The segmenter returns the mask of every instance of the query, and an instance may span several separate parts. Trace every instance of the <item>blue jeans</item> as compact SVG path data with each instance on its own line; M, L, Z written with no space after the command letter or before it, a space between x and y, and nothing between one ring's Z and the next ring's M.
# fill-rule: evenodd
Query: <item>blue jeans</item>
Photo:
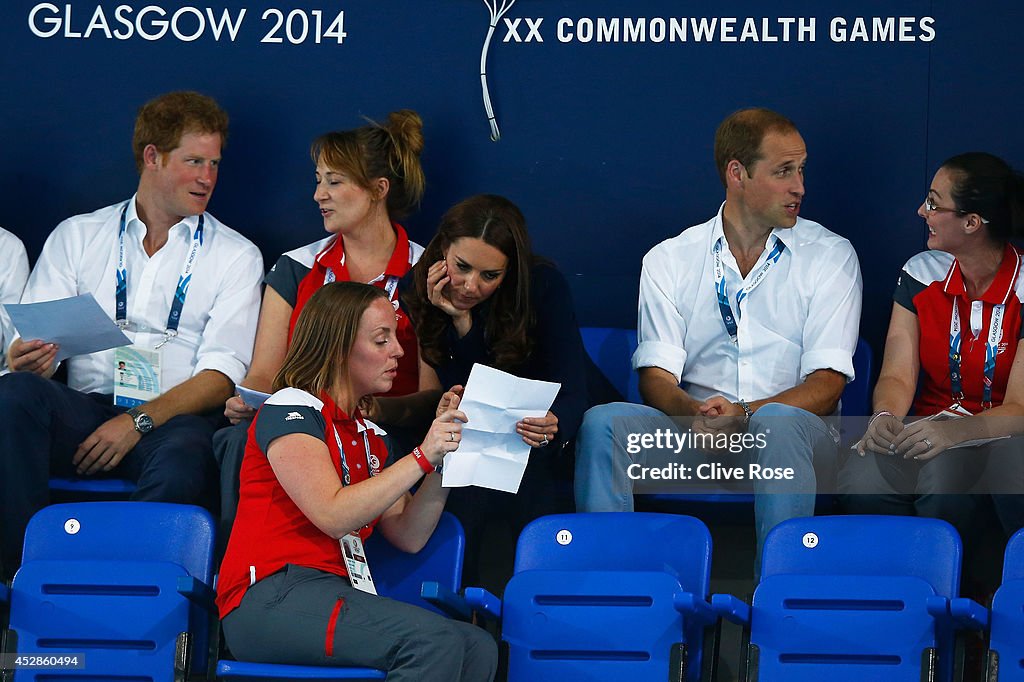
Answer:
M752 480L752 489L755 494L755 517L758 557L766 535L776 524L789 518L813 515L816 487L815 463L834 468L837 449L835 440L828 427L820 417L802 409L778 403L764 404L752 417L748 426L748 440L763 442L763 446L753 445L733 454L714 452L688 447L676 452L669 448L628 450L627 433L653 433L659 429L670 429L677 433L686 429L653 407L629 403L613 403L594 407L587 411L577 437L575 480L575 498L578 511L633 511L634 481L627 472L632 463L654 468L675 464L687 465L692 471L702 464L716 462L728 467L743 466L748 473L750 464L757 464L764 468L792 468L792 480ZM690 485L689 491L700 490Z

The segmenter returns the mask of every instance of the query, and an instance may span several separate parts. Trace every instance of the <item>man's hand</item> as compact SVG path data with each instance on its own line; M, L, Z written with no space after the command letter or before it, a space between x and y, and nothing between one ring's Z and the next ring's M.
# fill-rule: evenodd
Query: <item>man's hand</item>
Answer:
M23 341L19 338L13 341L7 355L8 366L14 371L28 371L48 378L54 371L54 361L59 348L57 344L49 343L39 340Z
M698 408L698 415L694 422L693 431L699 433L707 433L712 435L742 433L746 431L746 414L742 408L721 396L714 396L704 401Z
M141 434L136 431L132 417L126 414L121 414L107 421L101 425L79 445L72 460L79 475L91 475L112 470L118 465L128 452L132 450L141 438Z

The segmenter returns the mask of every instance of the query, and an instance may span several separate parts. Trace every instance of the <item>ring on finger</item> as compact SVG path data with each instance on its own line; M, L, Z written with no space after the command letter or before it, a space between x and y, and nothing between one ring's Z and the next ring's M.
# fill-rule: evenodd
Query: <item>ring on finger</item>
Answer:
M454 442L455 440L455 436L454 432L449 432L449 441Z
M547 437L546 436L539 442L539 447L544 447L548 445L549 441Z
M933 445L929 439L926 438L921 441L927 446L928 449L932 449Z

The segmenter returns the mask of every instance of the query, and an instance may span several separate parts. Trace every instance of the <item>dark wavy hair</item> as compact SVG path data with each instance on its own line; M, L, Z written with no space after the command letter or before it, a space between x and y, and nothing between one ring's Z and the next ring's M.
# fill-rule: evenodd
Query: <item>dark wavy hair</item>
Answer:
M489 305L484 327L485 340L496 365L503 369L510 369L524 362L532 352L533 344L529 334L535 320L530 300L530 270L537 260L532 252L524 216L515 204L502 196L483 194L468 198L449 209L442 218L437 233L428 245L413 271L414 287L406 297L406 303L415 326L424 359L432 365L440 365L450 354L447 338L448 315L431 304L427 295L427 271L432 264L442 259L449 246L461 238L479 239L503 253L508 261L504 280L489 300L480 305Z
M987 227L989 236L997 242L1004 243L1024 235L1024 178L999 157L983 152L969 152L952 157L941 165L950 172L953 184L951 194L958 211L963 214L974 213L988 221Z

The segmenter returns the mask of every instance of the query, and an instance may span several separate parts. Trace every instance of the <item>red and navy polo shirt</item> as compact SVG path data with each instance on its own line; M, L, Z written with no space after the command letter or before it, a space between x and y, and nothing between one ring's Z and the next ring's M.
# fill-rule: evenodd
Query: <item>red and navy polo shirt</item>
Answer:
M992 405L999 405L1003 401L1010 371L1023 330L1021 312L1024 289L1019 273L1022 263L1022 252L1011 245L1007 245L1000 267L993 282L977 301L968 300L959 264L952 255L939 251L927 251L914 256L905 265L894 294L894 301L917 315L920 329L919 351L921 371L918 393L913 404L914 413L921 416L939 413L953 403L949 370L950 324L954 300L958 306L961 330L961 370L963 394L962 406L973 413L982 411L985 356L992 310L995 305L1004 304L1002 332L998 345L992 391Z
M291 564L312 568L341 576L347 576L339 542L318 529L293 502L276 477L265 453L273 440L281 436L299 433L310 435L326 443L339 480L343 480L343 470L334 433L336 427L341 442L353 485L367 479L381 469L387 457L387 448L372 422L363 422L357 413L353 419L336 407L325 393L319 399L301 389L287 388L273 394L259 411L250 429L240 475L240 498L236 517L218 580L217 603L221 619L238 606L249 586ZM364 541L372 532L375 520L359 532Z

